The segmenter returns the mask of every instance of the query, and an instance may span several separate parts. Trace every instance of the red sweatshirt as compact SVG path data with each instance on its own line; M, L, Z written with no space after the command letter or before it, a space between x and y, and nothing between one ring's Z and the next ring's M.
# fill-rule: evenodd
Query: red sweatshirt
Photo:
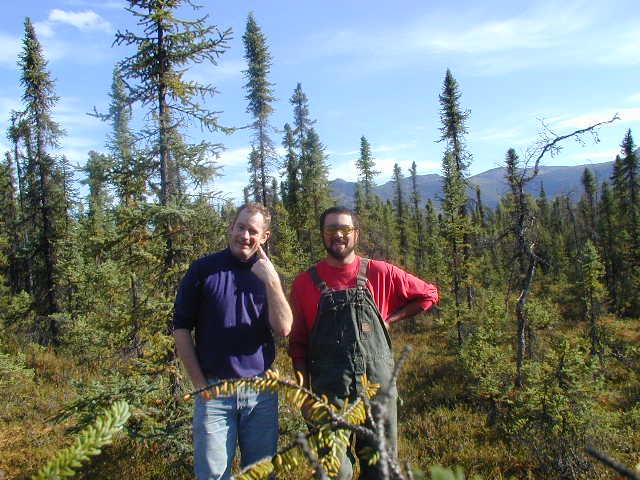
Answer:
M438 302L438 292L436 287L384 261L369 260L367 276L367 286L382 317L386 321L391 314L414 300L419 300L424 310ZM299 274L294 281L291 290L291 304L293 312L293 323L289 346L289 353L294 363L305 362L309 338L316 316L320 298L320 292L315 285L308 271ZM334 268L325 260L319 262L316 266L319 275L332 290L339 290L356 287L360 257L356 256L355 260L350 264Z

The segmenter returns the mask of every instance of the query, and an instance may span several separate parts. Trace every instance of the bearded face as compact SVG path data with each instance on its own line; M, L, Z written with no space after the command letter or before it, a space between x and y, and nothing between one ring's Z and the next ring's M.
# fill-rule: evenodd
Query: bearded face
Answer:
M329 256L340 261L351 258L351 256L355 255L354 251L357 244L358 236L358 232L354 225L351 215L343 213L338 214L329 214L325 219L322 232L324 246Z

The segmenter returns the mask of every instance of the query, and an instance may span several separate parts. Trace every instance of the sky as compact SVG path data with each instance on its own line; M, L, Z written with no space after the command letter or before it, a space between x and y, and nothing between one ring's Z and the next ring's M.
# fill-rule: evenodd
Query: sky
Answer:
M440 173L444 146L440 139L439 97L447 68L460 84L460 105L468 111L466 146L471 155L470 175L503 165L506 151L513 147L523 158L544 124L559 136L619 114L620 120L600 130L597 143L588 137L583 145L570 140L556 157L545 157L543 165L594 164L613 160L627 129L640 139L640 14L633 0L547 1L488 0L483 2L450 0L342 1L228 0L202 2L198 15L209 14L209 22L234 33L217 65L196 65L187 76L214 85L220 93L206 103L227 127L241 127L251 123L244 91L246 64L242 39L248 14L252 11L268 42L272 63L270 76L276 100L270 122L275 130L271 137L276 145L281 144L283 124L292 122L293 112L289 100L298 82L309 99L311 117L328 156L329 179L357 180L355 165L362 135L368 138L378 170L377 183L389 181L395 162L406 176L414 160L419 174ZM67 131L59 149L77 166L83 166L90 150L105 152L109 126L86 113L106 110L114 65L132 51L112 44L116 30L140 31L133 16L124 9L125 2L112 0L25 0L4 3L0 23L0 129L5 133L11 110L21 109L18 61L26 16L30 17L42 44L59 99L52 116ZM186 132L189 141L223 143L225 150L216 161L221 173L210 187L239 202L248 179L247 168L252 134L245 128L230 134L210 133L195 126ZM9 147L4 134L0 138L0 153ZM181 17L193 18L194 12L185 8ZM279 179L282 171L275 167L272 173Z

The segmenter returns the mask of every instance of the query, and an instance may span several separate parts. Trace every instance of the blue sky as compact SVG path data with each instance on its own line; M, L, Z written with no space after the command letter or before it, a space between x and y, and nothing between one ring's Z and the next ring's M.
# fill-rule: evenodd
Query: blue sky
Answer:
M310 111L329 158L330 178L356 179L355 163L362 134L369 140L379 169L378 184L389 180L394 162L398 162L406 175L413 160L420 174L439 173L444 146L438 142L440 121L438 99L446 69L450 68L462 89L461 105L469 111L467 146L472 155L471 175L502 165L506 149L513 147L524 156L525 149L535 142L542 119L559 135L619 113L621 120L601 131L599 144L568 142L559 156L544 161L548 166L597 163L613 160L626 130L630 128L640 142L640 17L635 0L584 1L350 1L235 0L202 3L201 13L210 13L210 22L234 32L230 47L216 66L196 66L189 75L214 84L221 93L207 104L220 112L220 121L227 126L242 126L250 122L246 109L242 36L248 12L252 11L267 38L273 61L271 76L277 100L271 122L278 130L293 117L288 101L298 81L309 98ZM5 132L10 110L20 108L19 72L16 65L26 15L35 23L60 99L53 116L67 132L60 149L76 164L83 165L89 150L105 151L106 125L85 114L93 109L106 110L113 66L128 53L124 47L111 47L116 29L137 28L120 1L77 0L26 0L5 3L0 21L0 128ZM196 127L187 133L193 141L204 139L225 144L226 150L217 161L223 175L215 180L213 188L238 199L245 182L250 139L246 129L230 135L209 134ZM0 152L9 146L3 134L0 138ZM273 141L279 146L282 135L274 132Z

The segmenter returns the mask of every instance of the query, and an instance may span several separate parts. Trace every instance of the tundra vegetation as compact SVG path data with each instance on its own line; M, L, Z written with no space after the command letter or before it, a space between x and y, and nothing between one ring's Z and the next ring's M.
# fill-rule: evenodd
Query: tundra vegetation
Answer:
M194 63L217 63L232 33L180 0L129 0L127 8L137 21L137 30L117 32L113 47L128 46L131 54L114 66L108 111L93 113L111 126L104 152L89 151L80 181L88 195L81 196L70 164L58 148L65 130L56 120L55 82L30 19L26 19L20 57L21 108L7 118L10 149L0 164L0 478L192 478L190 385L176 359L169 325L176 286L191 260L223 247L234 207L215 190L217 140L234 131L210 105L216 87L185 79L185 74ZM440 94L443 195L442 199L421 199L413 164L409 191L400 167L395 165L393 201L384 201L373 193L377 172L371 139L359 138L359 181L353 203L363 223L360 253L393 262L440 286L442 301L431 313L390 326L397 353L410 344L399 372L399 462L389 459L384 450L370 453L373 461L386 461L390 478L521 478L604 479L616 474L635 479L640 449L640 294L640 217L638 155L631 130L623 137L610 179L597 179L586 169L581 197L529 195L526 188L548 156L559 154L564 142L596 135L609 121L558 134L544 128L525 153L504 145L505 184L509 187L494 209L482 204L482 191L469 184L468 171L474 157L465 144L470 113L464 106L461 86L447 69ZM272 63L267 37L251 13L243 37L247 64L246 102L253 134L244 199L263 201L274 211L269 253L285 284L323 255L317 224L320 211L334 203L328 181L327 153L314 124L311 102L300 83L292 78L291 121L278 129L269 117L276 103L268 76ZM242 473L247 479L276 469L282 478L320 477L332 469L330 451L335 442L347 441L349 430L377 431L366 418L383 414L384 386L371 385L371 395L341 412L298 388L282 341L273 372L262 387L281 391L280 458ZM299 411L302 401L311 401L320 427L308 432ZM184 131L194 124L202 127L203 140L190 144ZM275 135L281 135L284 154L278 157ZM222 382L214 391L235 388L233 382Z

